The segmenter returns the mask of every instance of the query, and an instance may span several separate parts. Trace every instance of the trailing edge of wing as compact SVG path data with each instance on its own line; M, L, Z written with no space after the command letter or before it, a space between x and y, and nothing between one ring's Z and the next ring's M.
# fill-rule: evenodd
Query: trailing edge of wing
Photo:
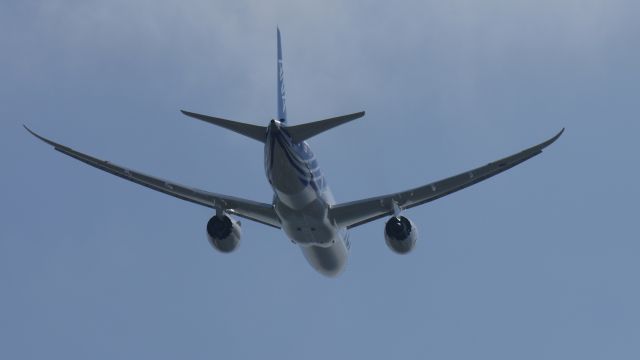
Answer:
M280 220L271 205L220 194L213 193L182 185L166 180L141 173L82 153L38 135L27 127L23 125L28 132L44 142L52 146L58 151L94 167L122 178L163 193L210 208L216 209L267 225L280 229Z
M401 209L405 209L420 205L437 199L472 185L489 178L513 167L541 153L543 149L557 140L564 131L564 127L558 134L546 141L515 154L463 173L438 181L402 192L336 205L330 208L330 216L338 225L350 228L364 224L383 217L392 215L396 206Z
M332 128L346 123L364 116L366 112L360 112L331 118L298 125L290 126L286 128L289 134L294 142L300 142L308 139L316 135Z
M266 127L229 120L195 113L182 110L181 111L184 115L201 120L208 123L219 126L251 138L264 143L266 135Z

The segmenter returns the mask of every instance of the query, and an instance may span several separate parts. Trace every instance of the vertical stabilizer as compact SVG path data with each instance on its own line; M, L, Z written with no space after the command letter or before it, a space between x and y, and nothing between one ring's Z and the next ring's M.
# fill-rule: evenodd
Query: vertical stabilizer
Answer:
M277 82L278 120L285 123L287 118L286 113L286 95L284 83L284 76L282 55L281 38L280 31L277 27L277 74L278 80Z

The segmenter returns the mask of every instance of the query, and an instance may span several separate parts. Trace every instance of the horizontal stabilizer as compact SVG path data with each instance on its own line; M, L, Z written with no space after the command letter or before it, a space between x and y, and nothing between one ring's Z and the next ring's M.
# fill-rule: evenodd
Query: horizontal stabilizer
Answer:
M185 111L181 110L184 115L204 121L227 129L264 143L266 135L266 127L229 120Z
M321 120L309 123L292 126L287 126L287 131L294 142L300 142L308 139L316 135L332 128L346 123L364 116L366 112L362 111L357 113Z

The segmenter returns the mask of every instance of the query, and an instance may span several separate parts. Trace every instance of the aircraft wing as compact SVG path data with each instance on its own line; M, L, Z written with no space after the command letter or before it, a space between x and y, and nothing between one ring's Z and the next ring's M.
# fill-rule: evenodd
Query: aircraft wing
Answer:
M489 178L513 167L541 153L543 149L557 140L563 133L564 127L558 134L546 141L515 154L463 173L422 186L405 191L332 206L329 214L336 224L349 228L358 226L380 218L393 215L398 210L411 208L437 199L472 185Z
M58 151L94 167L122 178L177 198L222 211L280 229L280 221L272 205L209 192L178 184L170 181L155 177L87 155L42 137L24 126L26 130L39 139L52 146Z

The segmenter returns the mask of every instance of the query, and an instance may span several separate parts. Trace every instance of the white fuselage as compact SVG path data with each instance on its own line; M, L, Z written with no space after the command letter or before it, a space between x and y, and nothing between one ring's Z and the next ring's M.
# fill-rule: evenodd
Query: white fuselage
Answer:
M295 244L299 245L306 259L315 270L327 276L336 276L343 270L347 262L349 247L347 228L340 228L329 219L328 212L329 208L334 202L333 195L326 184L315 157L305 142L293 143L284 125L273 119L268 128L265 144L265 170L267 178L275 193L274 204L276 212L280 218L283 231Z

